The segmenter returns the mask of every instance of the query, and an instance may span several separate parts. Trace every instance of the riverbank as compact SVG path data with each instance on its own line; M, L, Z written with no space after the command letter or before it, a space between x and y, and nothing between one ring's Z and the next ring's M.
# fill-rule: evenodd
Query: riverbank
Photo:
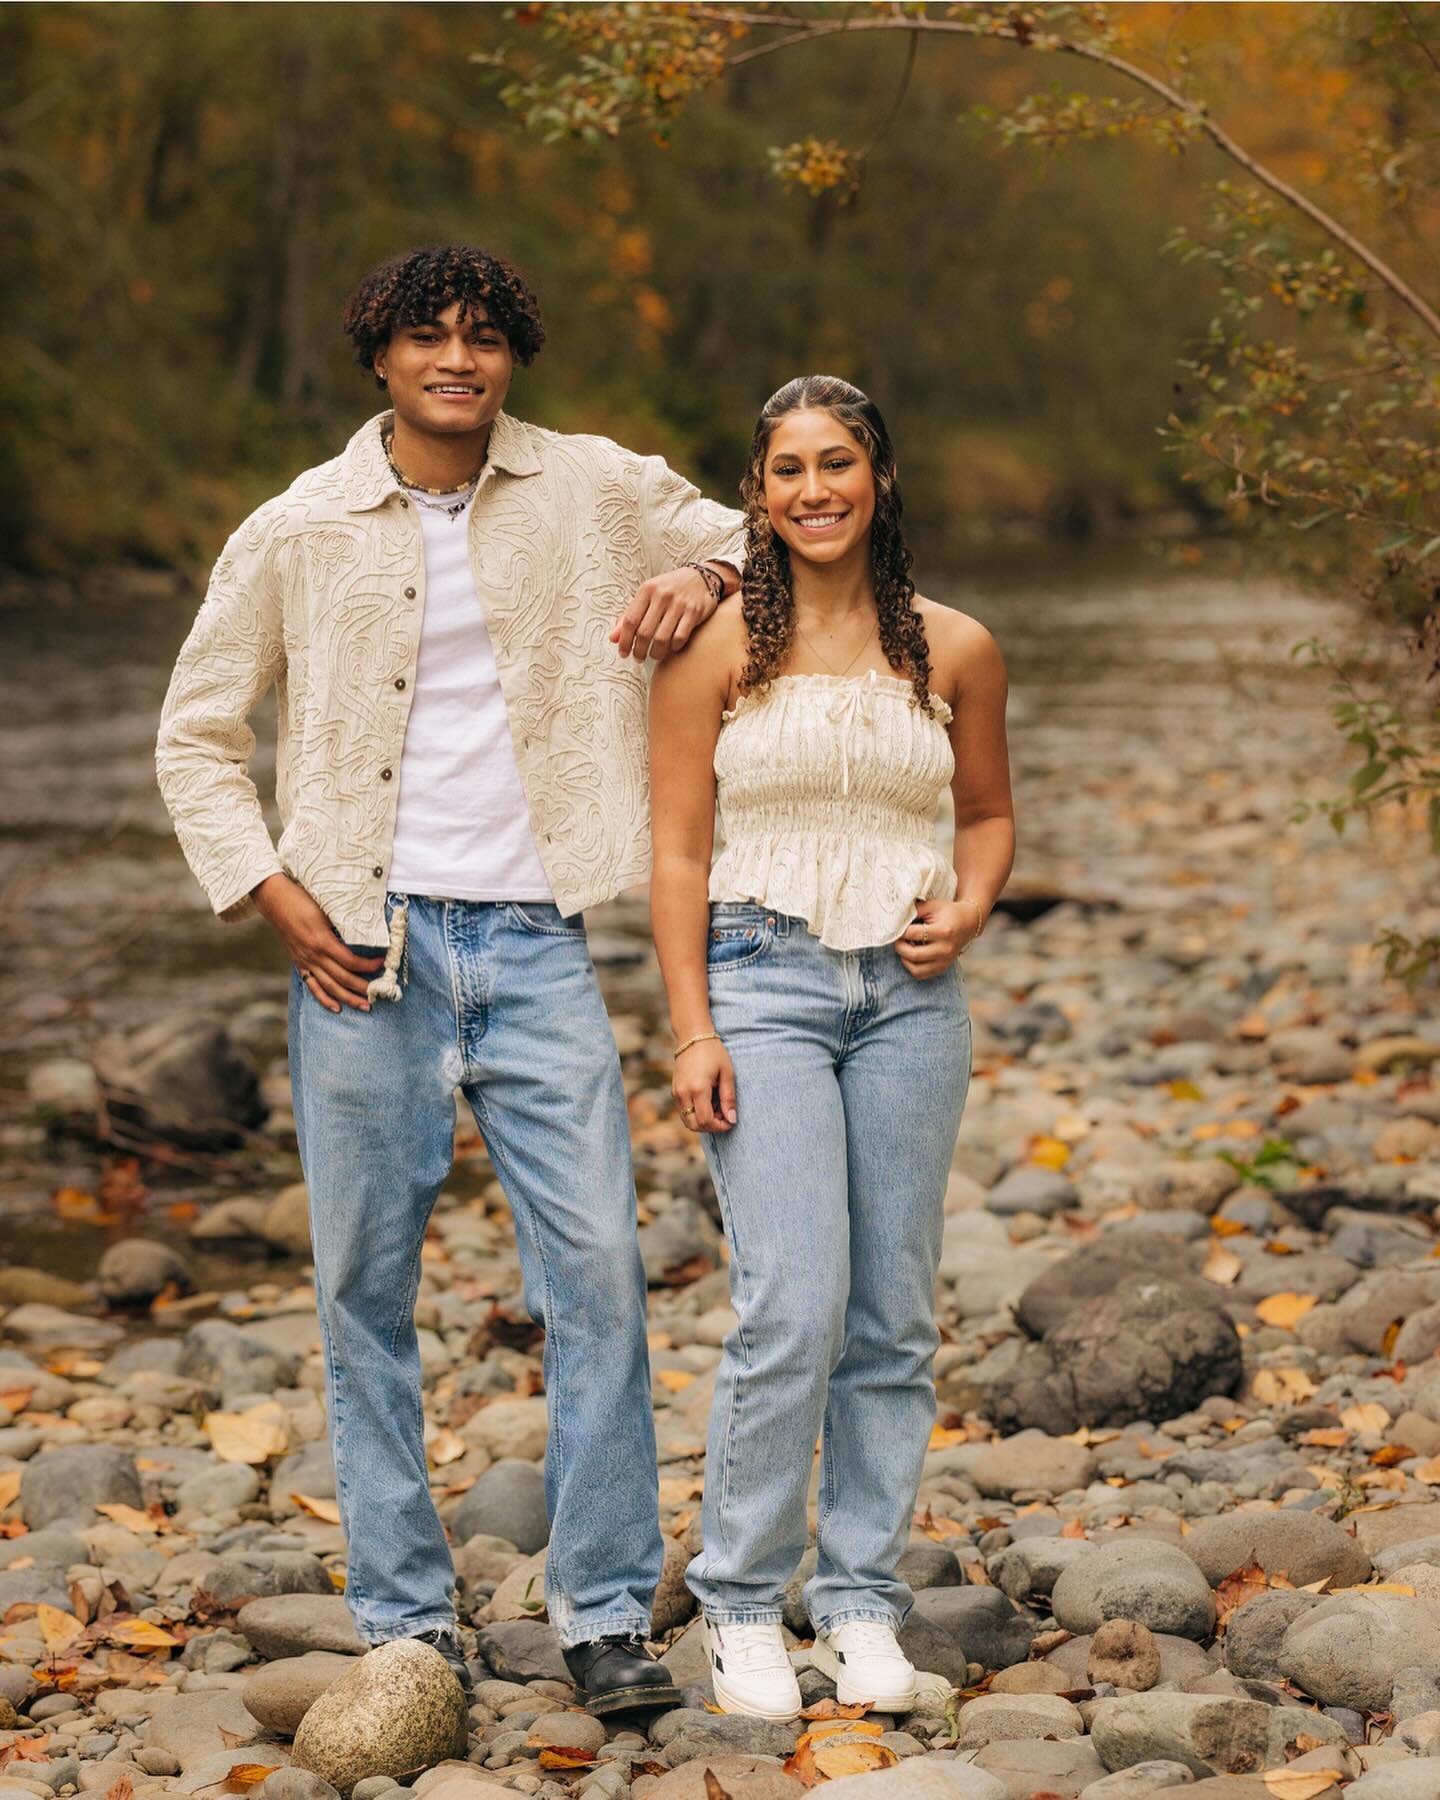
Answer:
M811 1719L791 1728L713 1714L684 1565L696 1545L710 1391L731 1314L715 1205L697 1148L672 1115L656 972L637 895L591 916L592 944L622 1052L639 1178L667 1562L654 1624L687 1705L628 1731L579 1714L537 1597L547 1529L539 1471L546 1433L539 1346L525 1323L512 1226L481 1142L464 1122L423 1265L420 1306L432 1486L451 1532L481 1683L460 1744L437 1686L426 1792L713 1798L797 1794L816 1776L868 1769L861 1794L1131 1800L1194 1777L1196 1794L1322 1796L1392 1796L1440 1793L1440 1233L1440 1018L1383 978L1370 943L1388 920L1435 928L1435 901L1418 828L1393 819L1361 837L1287 819L1341 769L1319 689L1285 655L1326 616L1296 599L1108 575L951 594L997 627L1016 677L1011 719L1022 848L1011 898L967 960L977 1067L949 1188L939 1296L938 1417L904 1568L918 1596L903 1642L934 1679L914 1714L824 1725L829 1685L810 1660L796 1585L785 1616ZM283 977L261 927L222 932L190 892L147 785L143 743L163 659L119 635L79 678L41 641L8 701L10 837L10 1013L22 1029L5 1062L3 1198L9 1268L0 1271L0 1707L0 1794L199 1792L228 1777L268 1800L329 1800L291 1761L299 1716L360 1650L336 1591L345 1570L283 1064ZM153 1027L180 1011L222 1025L253 1060L267 1117L223 1164L128 1162L36 1112L36 1071L67 1062L77 1086L101 1037ZM361 1759L333 1780L373 1773L359 1800L388 1791L376 1704L352 1683L329 1703ZM78 733L59 719L44 680L123 697Z

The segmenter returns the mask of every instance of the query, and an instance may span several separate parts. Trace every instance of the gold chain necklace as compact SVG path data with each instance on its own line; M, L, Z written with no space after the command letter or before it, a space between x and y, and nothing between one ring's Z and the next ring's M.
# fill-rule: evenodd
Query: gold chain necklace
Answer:
M800 626L797 618L795 630L802 641L833 675L840 677L846 675L862 653L866 650L876 634L875 626L870 629L853 655L841 669L837 669L812 641Z

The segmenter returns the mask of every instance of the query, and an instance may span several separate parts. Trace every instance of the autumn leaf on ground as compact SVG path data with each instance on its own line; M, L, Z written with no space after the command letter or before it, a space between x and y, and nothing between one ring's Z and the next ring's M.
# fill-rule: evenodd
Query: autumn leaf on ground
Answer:
M338 1501L332 1498L309 1496L295 1491L290 1497L302 1512L323 1522L335 1525L340 1524L340 1510Z
M549 1746L540 1750L538 1761L540 1767L571 1769L592 1767L597 1759L592 1754L581 1747Z
M1433 1456L1418 1464L1413 1472L1416 1478L1429 1485L1435 1485L1440 1484L1440 1455Z
M284 1454L289 1446L289 1434L284 1410L277 1402L263 1402L241 1413L215 1412L205 1415L204 1428L218 1457L227 1462L258 1464Z
M872 1708L873 1702L858 1703L851 1705L843 1705L836 1699L827 1697L802 1710L800 1718L810 1721L851 1720L860 1718Z
M1252 1397L1261 1405L1296 1404L1312 1397L1317 1390L1315 1382L1301 1369L1290 1367L1278 1368L1262 1368L1256 1371L1251 1384Z
M458 1433L446 1427L437 1431L429 1446L429 1457L435 1467L442 1467L463 1457L469 1448L466 1442Z
M732 1800L729 1790L725 1789L710 1769L706 1768L703 1772L705 1800Z
M1338 1448L1345 1444L1350 1434L1347 1428L1339 1426L1313 1429L1301 1434L1298 1441L1304 1446Z
M1060 1534L1062 1538L1073 1540L1082 1540L1086 1538L1086 1531L1084 1526L1078 1518L1072 1518L1063 1526Z
M1269 1574L1258 1564L1252 1563L1234 1571L1217 1584L1215 1591L1218 1625L1224 1624L1235 1610L1262 1594L1276 1588L1291 1589L1293 1585L1283 1573Z
M1234 1283L1242 1273L1244 1265L1241 1258L1232 1251L1228 1250L1217 1237L1212 1243L1201 1271L1204 1278L1218 1285L1228 1285Z
M105 1800L132 1800L134 1790L131 1778L127 1775L121 1775L107 1789L105 1793Z
M37 1606L36 1615L48 1656L53 1658L64 1653L84 1634L86 1627L81 1621L63 1610L42 1603Z
M1070 1158L1071 1150L1069 1145L1058 1137L1045 1135L1035 1138L1032 1142L1027 1159L1030 1164L1058 1172L1064 1168Z
M279 1765L237 1764L232 1766L222 1785L222 1791L237 1793L245 1792L274 1773Z
M1296 1323L1317 1304L1317 1296L1288 1292L1283 1292L1269 1296L1258 1303L1255 1310L1262 1322L1278 1328L1293 1329Z
M149 1512L120 1503L96 1504L95 1510L125 1528L137 1533L154 1534L168 1528L168 1520L152 1516Z
M110 1641L122 1644L137 1650L167 1649L179 1646L181 1640L150 1621L133 1618L105 1627L105 1634Z
M1341 1424L1356 1432L1379 1433L1390 1425L1390 1415L1387 1409L1377 1402L1367 1402L1344 1409L1340 1414Z
M20 1470L0 1471L0 1511L3 1511L11 1505L19 1495L22 1475Z
M1372 1465L1379 1467L1390 1467L1410 1459L1415 1453L1413 1449L1403 1444L1389 1444L1378 1449L1372 1453L1369 1459Z
M1340 1768L1321 1770L1300 1770L1291 1768L1265 1771L1262 1777L1264 1786L1271 1800L1315 1800L1346 1778L1346 1771Z
M656 1378L667 1391L677 1393L684 1390L697 1379L693 1371L674 1369L661 1369L656 1372Z
M969 1441L968 1435L963 1427L949 1428L938 1424L932 1427L928 1447L933 1450L965 1444Z

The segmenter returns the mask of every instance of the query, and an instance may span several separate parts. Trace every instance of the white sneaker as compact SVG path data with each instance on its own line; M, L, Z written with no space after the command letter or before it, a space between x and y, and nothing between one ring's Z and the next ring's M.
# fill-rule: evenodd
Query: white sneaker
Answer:
M817 1634L811 1654L814 1665L835 1682L839 1704L850 1705L867 1702L880 1712L907 1712L914 1707L917 1691L917 1671L900 1649L892 1626L872 1620L853 1620L840 1625L830 1634Z
M722 1624L704 1620L705 1641L716 1702L725 1712L747 1715L784 1723L797 1718L803 1705L799 1687L785 1647L779 1622L761 1621Z

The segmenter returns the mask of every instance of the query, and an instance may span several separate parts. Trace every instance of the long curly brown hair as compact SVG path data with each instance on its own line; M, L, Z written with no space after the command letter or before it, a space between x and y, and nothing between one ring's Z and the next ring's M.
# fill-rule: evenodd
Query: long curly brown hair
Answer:
M740 489L746 520L747 558L742 587L742 614L748 637L748 658L740 685L747 694L763 690L779 671L794 643L795 613L789 550L773 529L765 503L764 468L773 434L780 419L802 410L826 410L860 442L869 456L877 494L870 543L880 642L891 668L911 679L916 705L930 711L930 660L923 620L914 606L913 559L901 532L902 504L892 440L880 410L863 392L841 378L817 374L792 379L765 402L754 431L748 464Z

